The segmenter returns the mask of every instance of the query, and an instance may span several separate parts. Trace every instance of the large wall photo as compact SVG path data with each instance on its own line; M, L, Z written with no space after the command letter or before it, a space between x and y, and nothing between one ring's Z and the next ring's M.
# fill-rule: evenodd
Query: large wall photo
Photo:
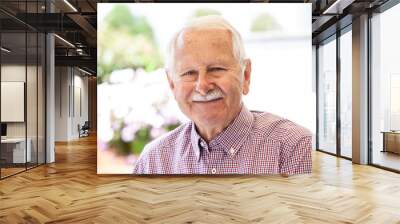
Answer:
M186 4L182 3L156 4L138 4L104 3L98 5L98 58L97 62L98 84L97 173L102 174L296 174L311 172L311 155L316 123L315 80L312 69L311 20L311 4L269 4L265 3L249 4ZM233 32L218 31L222 20L230 24L242 39L243 51Z

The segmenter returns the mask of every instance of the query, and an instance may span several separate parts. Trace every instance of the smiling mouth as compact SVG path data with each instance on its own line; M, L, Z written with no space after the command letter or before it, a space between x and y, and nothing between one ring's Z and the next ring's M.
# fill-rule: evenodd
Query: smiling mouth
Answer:
M192 101L195 103L209 103L218 101L224 99L221 97L219 98L218 98L206 101Z

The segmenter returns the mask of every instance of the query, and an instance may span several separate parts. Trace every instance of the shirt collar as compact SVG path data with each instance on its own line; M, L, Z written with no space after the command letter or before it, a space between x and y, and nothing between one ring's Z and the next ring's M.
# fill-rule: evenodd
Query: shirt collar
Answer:
M201 150L199 146L200 141L202 140L201 136L197 133L194 122L192 121L190 122L191 126L191 143L195 153L198 162L200 158L200 156Z
M219 134L215 138L210 141L208 145L212 148L217 147L221 148L225 151L232 156L236 154L246 139L249 134L253 124L254 119L252 113L242 104L241 110L235 119ZM194 122L192 120L191 125L191 142L196 155L198 162L200 157L201 150L199 146L200 140L205 142L197 132L195 126Z

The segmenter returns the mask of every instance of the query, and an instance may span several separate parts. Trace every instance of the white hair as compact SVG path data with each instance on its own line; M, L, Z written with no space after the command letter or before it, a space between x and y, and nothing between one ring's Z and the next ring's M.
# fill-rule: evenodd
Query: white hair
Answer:
M213 28L218 29L222 29L230 31L232 36L232 42L233 54L239 63L243 72L244 68L245 52L243 42L241 36L237 30L233 26L220 16L216 15L211 15L205 16L195 18L191 20L187 23L179 30L175 34L171 40L168 47L167 51L166 60L166 68L170 69L174 68L174 63L176 43L179 36L185 29L193 28L200 29L208 29Z

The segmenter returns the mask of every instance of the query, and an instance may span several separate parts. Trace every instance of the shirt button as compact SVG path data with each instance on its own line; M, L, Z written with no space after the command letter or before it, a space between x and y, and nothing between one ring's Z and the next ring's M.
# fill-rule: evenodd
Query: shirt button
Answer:
M234 148L230 148L230 151L229 151L231 155L233 155L235 151Z
M216 174L216 168L212 168L211 172L212 174Z
M202 141L201 140L200 145L201 147L205 148L206 146L204 142Z

